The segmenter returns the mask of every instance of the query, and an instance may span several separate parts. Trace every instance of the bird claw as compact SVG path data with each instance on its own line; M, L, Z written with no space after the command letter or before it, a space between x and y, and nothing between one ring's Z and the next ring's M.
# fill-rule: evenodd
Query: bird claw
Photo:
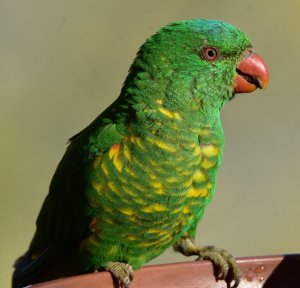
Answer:
M198 247L199 254L198 252L199 257L197 260L211 260L216 268L215 273L217 279L224 280L226 281L228 287L233 288L238 287L242 277L242 273L233 256L227 251L213 246L202 247Z
M196 246L191 238L181 238L174 246L175 250L187 256L195 255L200 257L196 260L210 260L214 265L216 278L220 280L225 280L228 288L236 288L239 284L241 280L242 276L241 271L234 258L228 251L212 246Z
M129 288L130 286L130 284L133 279L133 275L134 275L132 267L129 264L120 262L108 262L107 267L106 265L105 270L111 272L115 278L116 277L119 281L120 283L122 288Z

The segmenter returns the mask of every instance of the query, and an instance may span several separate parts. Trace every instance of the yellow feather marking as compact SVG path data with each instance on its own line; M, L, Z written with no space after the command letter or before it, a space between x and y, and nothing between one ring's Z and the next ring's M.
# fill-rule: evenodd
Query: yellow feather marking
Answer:
M196 197L200 195L199 191L194 188L195 187L190 187L187 192L187 193L186 197L190 198L191 197Z
M192 161L189 162L187 166L189 167L198 166L201 162L201 157L195 157L197 158L193 158Z
M206 136L212 133L210 132L212 131L208 130L204 129L206 130L201 130L199 134L201 136Z
M145 232L149 233L158 234L156 233L160 233L163 231L161 229L153 228L149 229Z
M93 233L91 234L90 235L87 240L89 244L96 245L100 244L97 242L99 242L98 239L97 234Z
M182 212L182 207L178 207L180 208L174 209L172 210L171 214L176 214L180 212Z
M115 245L117 246L111 246L111 248L104 252L108 255L116 255L117 252L118 254L118 247L120 246Z
M202 150L204 154L208 157L210 157L217 156L219 152L219 148L217 146L213 145L204 145L203 147L202 145Z
M183 213L186 214L190 213L190 210L189 206L185 206L183 209Z
M199 147L199 143L195 143L193 142L185 145L183 145L187 147L194 148Z
M164 236L162 237L160 238L163 239L167 237L168 239L170 236L170 232L168 232L168 231L155 228L154 228L147 230L146 233L153 234L157 234L161 236Z
M195 148L194 153L195 156L200 156L202 151L201 150L200 146L197 145Z
M166 182L170 183L174 183L177 182L177 178L173 177L170 177L166 179Z
M215 161L210 161L206 159L205 159L201 162L201 166L205 169L208 169L213 167L217 164L216 163Z
M168 231L161 231L159 234L159 235L163 235L163 239L168 239L172 238L172 236L170 232Z
M115 167L116 167L119 172L121 172L122 168L122 166L123 166L121 161L119 159L118 155L115 155L113 159L113 163Z
M147 192L147 189L136 181L132 181L131 184L133 186L140 191Z
M153 241L151 242L143 242L139 244L139 246L144 247L155 246L153 245L161 244L161 241Z
M149 177L154 180L158 178L153 174L149 174Z
M109 172L107 167L104 161L103 163L102 161L101 168L107 177L109 174Z
M136 196L136 193L131 190L126 186L124 185L122 188L126 193L132 196Z
M135 178L136 178L136 175L127 165L125 169L128 174Z
M156 102L161 105L163 104L163 100L161 99L156 99Z
M128 234L126 238L129 240L133 241L139 239L134 235Z
M162 184L159 182L153 182L151 183L154 188L162 188Z
M193 179L191 178L189 179L188 180L184 182L182 186L185 188L187 188L191 186L192 184Z
M205 179L207 179L205 174L200 170L197 170L193 175L193 180L197 182L203 182L207 180Z
M113 213L113 210L111 209L112 208L106 205L104 205L102 206L105 211L111 214Z
M180 171L179 169L175 169L179 172L180 172L180 175L185 176L191 176L192 172L189 170Z
M99 165L101 161L101 157L100 156L96 156L95 160L93 162L93 166L95 170Z
M158 139L147 137L147 141L148 141L167 151L170 152L176 152L176 149L172 146Z
M158 109L160 112L170 118L173 118L174 116L174 114L173 113L169 111L164 108L162 108L162 107Z
M161 188L158 189L157 190L156 188L155 193L159 195L166 194L166 192Z
M201 189L201 191L200 196L203 197L207 197L208 195L208 189Z
M141 210L144 212L148 213L157 212L166 211L167 209L166 207L160 204L156 203L147 207L142 208Z
M179 120L183 120L182 119L179 113L178 112L174 112L173 114L175 119Z
M127 184L128 184L128 179L123 176L119 175L118 178L122 183Z
M133 143L135 143L136 139L137 138L133 135L130 136L130 141Z
M135 214L134 210L130 208L119 208L118 211L119 211L123 214L128 215L130 216Z
M145 205L148 203L146 201L141 198L134 198L135 199L133 199L135 203L136 201L136 203Z
M115 224L111 218L104 217L103 221L104 219L104 223L105 222L109 224L110 225L115 225Z
M121 195L120 191L119 191L114 182L110 181L108 183L109 188L115 193L119 195Z
M140 243L139 245L142 247L155 246L159 244L163 244L170 241L171 236L172 237L169 233L161 236L159 240L155 241L147 242Z
M113 144L110 149L109 152L109 158L113 160L113 163L115 167L116 167L118 171L121 171L122 169L122 164L118 157L120 150L121 145L119 144Z
M190 189L189 187L186 197L190 198L193 197L197 197L201 196L205 197L208 194L207 188L200 189L196 189L193 187L191 187ZM205 196L203 196L204 194Z
M158 165L158 163L152 160L148 160L151 165L152 166L157 167Z
M136 216L129 216L128 219L132 222L134 222L132 223L136 222Z
M125 143L124 145L123 152L125 156L128 161L131 161L131 155L128 147Z
M103 185L101 183L94 181L92 183L93 188L96 190L98 195L102 196L104 193Z
M143 143L142 142L140 137L137 137L136 140L137 145L144 151L146 150L146 149Z
M120 144L113 144L110 149L109 152L109 157L111 160L114 156L118 155L118 154L120 150Z

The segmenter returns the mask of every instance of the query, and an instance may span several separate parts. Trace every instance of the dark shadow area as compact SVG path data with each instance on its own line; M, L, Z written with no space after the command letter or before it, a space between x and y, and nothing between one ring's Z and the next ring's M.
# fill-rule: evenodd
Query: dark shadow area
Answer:
M283 259L266 281L263 286L263 288L300 288L300 255L285 255Z

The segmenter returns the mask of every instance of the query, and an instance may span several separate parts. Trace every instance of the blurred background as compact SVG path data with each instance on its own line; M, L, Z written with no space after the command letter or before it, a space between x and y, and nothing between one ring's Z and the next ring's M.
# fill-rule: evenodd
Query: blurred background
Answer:
M237 256L296 253L300 250L299 208L300 150L299 109L300 105L299 66L300 39L299 34L299 21L300 1L272 1L172 0L125 1L67 0L30 0L24 1L0 0L0 157L0 287L9 287L13 261L27 249L35 228L35 220L47 192L52 175L66 148L67 139L89 124L97 115L117 97L133 58L140 45L160 27L172 21L196 18L212 18L224 20L233 24L249 35L257 51L267 64L270 72L269 87L264 91L239 95L223 109L222 115L225 138L225 148L223 164L218 178L216 194L198 228L197 242L203 244L213 244L227 249ZM171 250L151 263L162 263L189 260Z

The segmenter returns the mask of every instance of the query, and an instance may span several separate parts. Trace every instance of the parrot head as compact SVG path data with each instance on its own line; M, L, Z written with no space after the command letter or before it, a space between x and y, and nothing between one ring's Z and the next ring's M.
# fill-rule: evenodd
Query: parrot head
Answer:
M150 37L140 49L135 60L125 83L130 82L126 87L131 87L130 96L139 100L142 92L144 100L154 95L167 101L169 106L178 105L182 107L191 103L191 99L198 100L202 107L206 104L220 108L237 93L244 93L251 92L258 88L265 88L268 81L268 72L265 64L255 51L248 37L234 26L225 22L208 19L195 19L191 20L175 22L163 27L154 35ZM131 89L134 85L138 89Z

